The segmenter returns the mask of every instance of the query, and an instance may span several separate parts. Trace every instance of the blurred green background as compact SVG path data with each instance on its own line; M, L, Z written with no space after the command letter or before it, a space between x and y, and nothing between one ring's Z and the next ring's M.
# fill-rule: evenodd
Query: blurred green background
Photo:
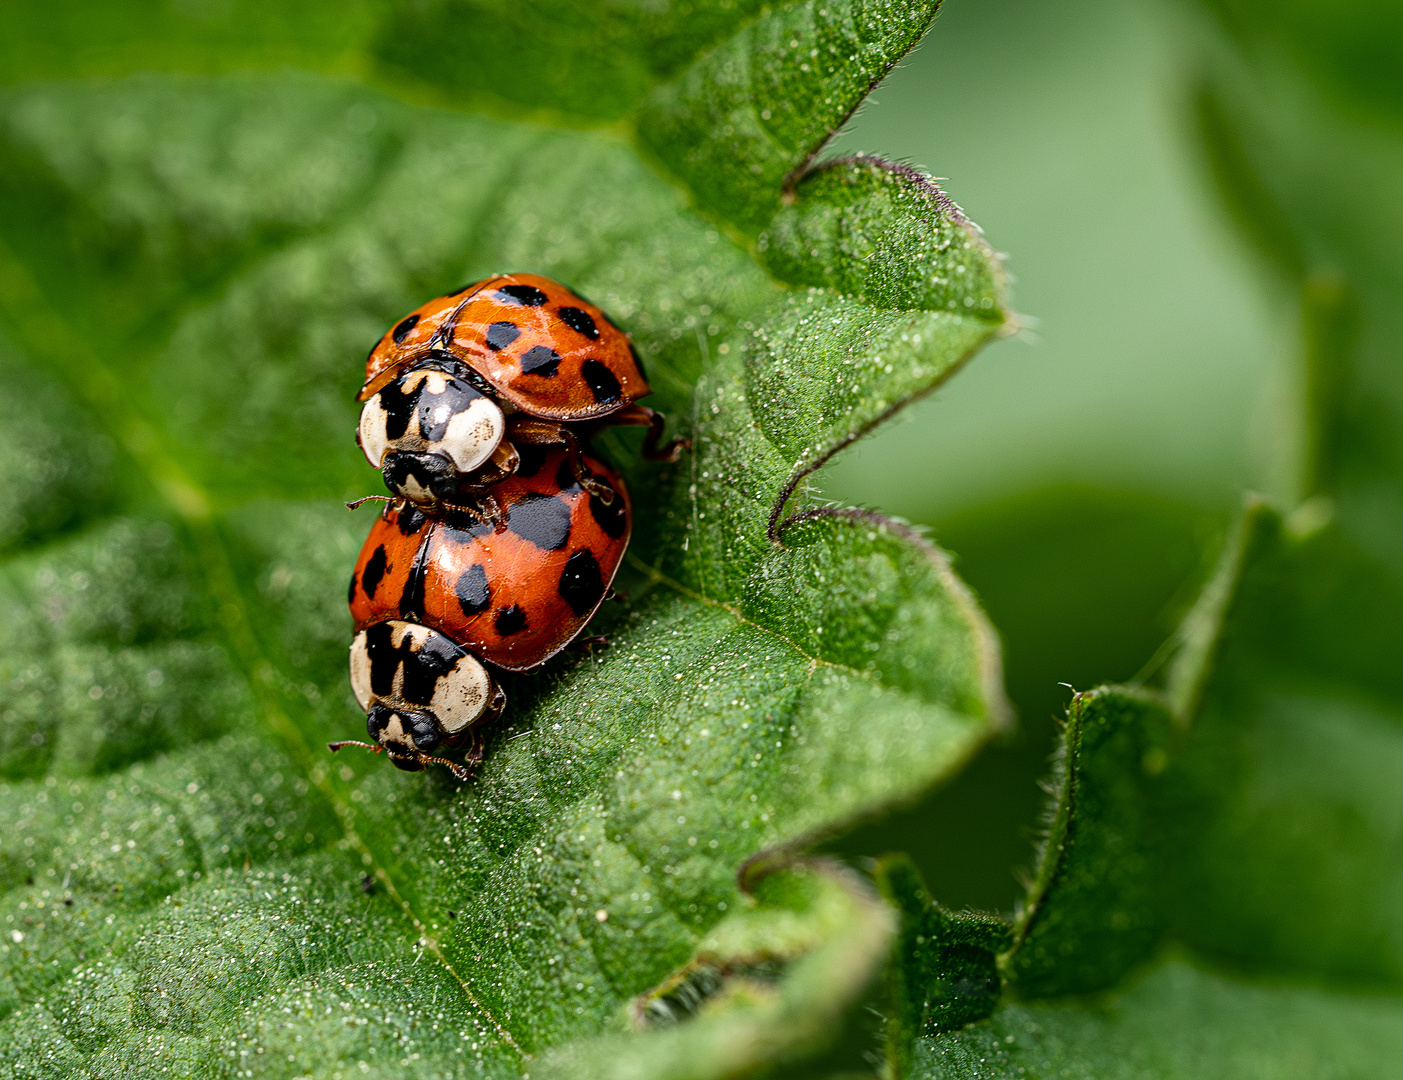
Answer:
M976 761L961 779L923 804L866 828L842 845L852 852L902 846L917 857L936 895L946 903L1008 910L1020 892L1014 872L1028 865L1055 728L1070 691L1133 678L1166 638L1207 570L1205 560L1247 487L1289 497L1290 480L1274 464L1291 454L1292 322L1265 287L1222 210L1199 156L1186 77L1201 28L1189 10L1135 0L1075 0L1054 6L1027 0L947 0L933 32L851 123L836 147L906 159L936 174L1007 259L1014 304L1031 329L987 349L954 380L828 468L821 487L834 500L871 505L929 527L976 591L1004 640L1008 690L1020 717L1019 731Z

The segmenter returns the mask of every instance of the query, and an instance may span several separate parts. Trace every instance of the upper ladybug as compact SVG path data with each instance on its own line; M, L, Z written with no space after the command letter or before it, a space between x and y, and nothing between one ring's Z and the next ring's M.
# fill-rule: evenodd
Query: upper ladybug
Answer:
M639 360L627 336L610 322L601 310L558 283L534 274L497 275L422 305L391 328L368 354L365 381L357 400L365 401L414 364L437 351L446 352L479 373L499 399L532 416L565 421L584 421L606 416L651 393Z
M674 461L681 444L659 448L663 416L633 403L650 392L639 358L628 338L600 310L565 287L537 274L496 275L425 304L395 325L371 350L358 400L365 401L356 438L393 492L420 505L448 504L484 491L516 470L515 444L568 446L581 480L591 482L581 466L577 434L564 425L585 423L581 436L600 423L646 426L645 457Z

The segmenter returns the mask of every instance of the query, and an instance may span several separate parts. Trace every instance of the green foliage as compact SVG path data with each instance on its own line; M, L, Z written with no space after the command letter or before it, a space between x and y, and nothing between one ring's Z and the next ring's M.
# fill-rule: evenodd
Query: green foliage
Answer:
M547 106L569 126L434 109L368 87L303 72L64 81L11 88L0 104L0 285L6 402L25 421L0 446L18 481L1 490L4 709L0 1057L15 1074L168 1075L729 1075L814 1054L881 967L893 932L890 913L860 878L791 853L879 807L910 798L951 774L1003 721L996 640L943 554L900 524L812 504L803 477L891 410L942 381L1004 321L998 270L976 231L921 175L872 163L846 188L804 187L796 208L834 238L794 276L771 272L714 220L758 230L784 208L782 184L926 27L930 7L806 6L646 16L511 8L473 25L479 49L539 24L546 61L561 25L641 75L599 100L577 66L558 84L486 73L494 98ZM398 774L379 759L325 753L363 724L346 687L344 581L368 522L335 503L370 484L351 437L364 346L422 298L507 266L566 279L607 308L635 337L663 407L694 448L673 468L639 465L634 434L602 440L629 473L640 512L623 604L601 620L611 647L505 683L511 708L473 781ZM704 125L721 111L754 123L779 108L793 152L723 166L740 187L704 183L660 133L689 126L718 153L728 136ZM86 70L219 67L220 35L176 11L139 47L112 40ZM370 34L386 73L464 14L448 6L391 11ZM861 246L890 237L923 256L923 275L854 267ZM68 42L101 38L95 24L24 13ZM817 66L780 42L802 32L843 55ZM613 130L582 130L586 98L610 115L643 110ZM349 42L361 30L329 24L310 36ZM635 150L640 143L690 186L679 187ZM445 95L483 89L443 78Z
M1168 897L1161 871L1166 853L1161 849L1165 801L1158 778L1168 763L1170 724L1162 706L1130 695L1103 693L1077 695L1069 709L1057 768L1053 814L1019 923L1017 943L1005 970L1024 995L1042 997L1091 991L1112 985L1156 948L1163 935Z
M878 863L876 876L879 889L901 915L901 934L887 971L887 1061L900 1074L911 1068L912 1052L918 1037L957 1031L992 1014L1002 994L996 957L1012 943L1010 926L998 916L972 912L953 912L932 901L916 867L904 856L888 856Z
M698 945L691 962L632 1006L643 1035L612 1035L551 1051L535 1075L570 1077L647 1078L736 1074L764 1061L770 1067L792 1065L809 1045L829 1041L844 1008L871 978L875 964L891 941L893 918L870 891L841 868L820 863L784 870L758 883L755 906L721 922Z
M361 53L380 22L381 0L345 0L336 4L288 4L275 0L110 0L99 2L49 4L25 1L0 7L0 81L6 84L60 78L124 75L147 69L193 72L235 71L253 67L272 68L286 64L321 70L353 70L365 66Z
M890 67L920 39L939 5L926 0L860 0L842 5L806 0L776 10L740 29L732 38L712 49L677 79L654 92L639 114L639 132L645 145L690 187L700 206L750 234L761 229L778 209L796 172L811 159Z
M1291 527L1269 508L1254 501L1227 547L1218 573L1185 621L1164 692L1109 688L1078 696L1069 711L1047 839L1013 948L1001 960L1012 991L1030 1004L1004 1006L986 1025L921 1043L912 1075L959 1076L981 1054L1003 1074L1077 1067L1099 1077L1148 1068L1155 1075L1373 1075L1403 1036L1398 955L1399 823L1403 815L1396 778L1403 763L1403 724L1392 670L1380 661L1398 642L1379 630L1397 595L1378 592L1377 568L1352 558L1333 529ZM1210 976L1162 954L1172 941L1227 969L1333 985L1335 992L1271 990L1237 978ZM1034 1000L1100 992L1104 1000L1090 1011ZM1288 1036L1277 1017L1299 1016Z
M725 41L762 9L758 0L722 0L655 5L574 2L505 2L501 0L431 0L427 3L396 2L370 48L379 61L397 74L440 91L482 100L494 98L533 108L566 113L592 122L623 117L658 83L675 78L699 53Z
M1269 7L1250 0L1202 0L1244 51L1254 58L1278 50L1332 91L1350 99L1350 104L1397 117L1403 109L1403 78L1397 60L1403 48L1403 16L1395 5L1367 0L1335 0L1323 8L1296 0Z
M1177 827L1198 838L1193 859L1183 860L1176 916L1180 938L1237 966L1295 971L1358 985L1403 987L1403 926L1392 898L1403 884L1400 850L1403 798L1394 779L1403 763L1403 702L1395 666L1386 660L1400 647L1397 623L1385 613L1396 609L1401 594L1331 528L1301 533L1265 506L1250 507L1218 583L1198 612L1193 630L1209 638L1201 665L1190 648L1170 685L1171 701L1195 708L1196 718L1182 758Z
M954 1080L972 1077L995 1079L1068 1075L1125 1080L1149 1076L1159 1080L1228 1080L1240 1077L1278 1077L1287 1080L1317 1080L1321 1077L1364 1078L1391 1075L1403 1051L1403 1033L1396 1002L1368 995L1333 993L1304 987L1266 986L1210 974L1182 961L1170 961L1095 1007L1073 1002L1021 1005L1004 1008L993 1020L953 1036L921 1043L911 1076L923 1080Z
M796 186L792 202L782 208L756 243L773 275L790 283L830 287L880 307L961 311L997 320L1000 312L998 263L980 256L962 214L936 186L911 169L874 158L858 157L830 161L808 172ZM969 260L954 260L953 277L940 273L951 265L949 252L971 251Z
M1293 82L1267 43L1290 30L1290 17L1269 23L1240 5L1237 32L1254 43L1238 65L1224 53L1198 88L1196 107L1210 166L1228 207L1299 311L1303 364L1297 508L1287 516L1251 498L1212 579L1179 630L1163 687L1106 688L1077 698L1069 714L1048 842L1014 948L1001 961L1020 1004L1003 1006L987 1023L920 1044L914 1076L1036 1075L1067 1070L1093 1076L1376 1076L1393 1071L1403 1037L1398 922L1403 810L1396 779L1403 764L1403 686L1398 675L1399 548L1385 538L1403 513L1403 473L1397 452L1397 307L1387 294L1399 278L1396 222L1366 188L1348 185L1400 150L1396 137L1333 117L1306 81ZM1317 51L1327 57L1348 25L1324 35ZM1095 1002L1037 1000L1067 993L1098 994ZM1293 990L1260 983L1267 974L1298 986ZM1302 212L1325 199L1331 214ZM1374 232L1361 229L1367 205Z
M14 4L0 15L0 201L0 386L12 420L0 432L0 709L0 1060L13 1076L812 1076L853 1064L876 1045L832 1049L879 1005L887 1076L1382 1076L1403 1049L1400 835L1403 459L1398 448L1398 225L1369 184L1397 174L1388 19L1346 3L1323 36L1292 9L1270 26L1249 5L1215 4L1231 43L1207 59L1193 101L1211 172L1232 212L1298 310L1303 348L1298 507L1288 515L1251 501L1213 577L1168 649L1132 684L1076 694L1064 727L1044 846L1016 921L941 907L903 857L873 863L875 883L804 850L949 779L1005 721L995 636L944 555L904 524L815 501L806 479L838 451L948 376L1008 323L1000 264L966 217L922 173L868 156L814 163L826 140L931 23L934 3L881 0L645 5L448 0L327 7L133 1L68 9ZM322 750L363 723L346 687L344 581L367 524L338 506L370 480L349 437L364 346L422 298L499 269L530 269L567 280L606 307L634 336L670 420L692 443L675 467L641 465L634 432L599 440L627 473L640 511L621 604L599 619L611 647L505 683L511 707L470 783ZM1101 544L1117 567L1130 564L1091 508L1009 555L986 589L1036 593L1086 619L1089 601L1043 581L1062 547ZM1375 119L1336 123L1333 94Z

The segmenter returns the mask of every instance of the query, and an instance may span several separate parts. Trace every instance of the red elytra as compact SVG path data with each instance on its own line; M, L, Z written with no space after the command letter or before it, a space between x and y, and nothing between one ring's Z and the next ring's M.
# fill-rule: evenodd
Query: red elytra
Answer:
M530 416L572 422L596 419L616 412L650 393L640 361L627 336L612 324L600 309L557 282L533 273L492 276L451 294L431 300L401 320L380 339L367 358L366 379L358 399L366 400L412 365L437 352L459 359L479 374L503 400Z
M623 481L616 472L593 457L584 458L590 472L617 493L610 505L583 489L564 449L532 448L524 454L519 472L492 488L501 510L499 527L459 510L429 515L407 503L390 503L375 522L357 560L349 600L357 631L389 619L399 619L437 629L485 662L513 672L534 669L566 646L579 634L609 591L631 533L631 504Z

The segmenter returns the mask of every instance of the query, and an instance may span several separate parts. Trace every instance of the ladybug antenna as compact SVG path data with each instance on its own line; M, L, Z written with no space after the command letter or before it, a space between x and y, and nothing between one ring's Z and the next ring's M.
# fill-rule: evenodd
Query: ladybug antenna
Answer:
M370 495L345 503L348 510L353 510L357 509L362 505L371 501L381 501L389 503L393 503L399 500L387 496L377 495Z
M449 769L458 780L467 781L470 776L469 771L457 762L441 757L433 757L421 754L420 759L422 763L435 763L443 765Z
M361 741L349 740L344 741L334 742L328 744L328 749L333 753L338 751L345 747L352 746L364 748L378 754L382 752L383 748L379 745Z

